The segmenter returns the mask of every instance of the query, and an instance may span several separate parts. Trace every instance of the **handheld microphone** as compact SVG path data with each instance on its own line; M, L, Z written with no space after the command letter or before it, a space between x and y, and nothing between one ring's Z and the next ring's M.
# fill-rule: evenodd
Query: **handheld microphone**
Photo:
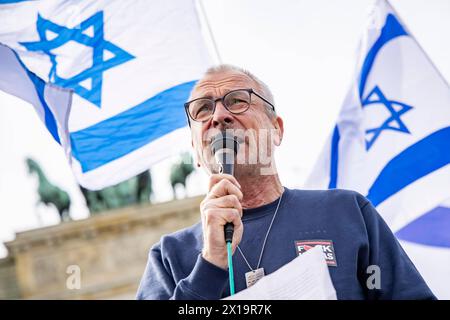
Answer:
M212 138L211 145L211 149L216 161L220 167L220 173L230 174L234 175L234 168L235 158L238 152L239 144L237 137L225 131L218 134ZM224 227L225 241L227 246L228 268L229 274L230 292L231 296L235 293L233 265L232 260L232 242L234 230L234 225L231 223L226 223Z
M239 142L237 137L225 131L218 134L212 138L211 143L211 149L214 156L216 160L220 167L220 173L223 173L233 175L234 173L234 168L235 158L238 152L239 146ZM225 226L225 241L231 243L232 241L234 230L234 225L231 223L227 223Z

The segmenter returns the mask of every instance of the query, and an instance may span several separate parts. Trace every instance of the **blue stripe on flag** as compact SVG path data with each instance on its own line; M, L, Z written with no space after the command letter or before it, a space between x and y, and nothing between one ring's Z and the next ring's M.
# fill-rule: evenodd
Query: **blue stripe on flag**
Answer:
M36 1L34 0L0 0L0 5L3 4L9 4L22 2L29 1Z
M397 232L396 233L397 238L407 241L425 245L450 248L450 208L439 206L421 216L417 219L407 225Z
M71 133L70 136L73 156L80 162L83 172L88 172L119 158L175 130L187 125L183 104L187 99L196 81L191 81L173 87L161 92L140 104L125 111L85 129Z
M421 140L410 146L395 157L385 166L369 190L367 198L371 200L374 206L376 206L408 185L434 171L450 163L450 127L446 127L433 133Z
M44 94L46 83L40 78L28 69L21 60L17 53L11 49L19 63L26 72L31 81L33 82L35 89L44 111L44 118L45 124L48 130L56 141L61 145L60 139L58 133L56 120L53 114L48 106L46 100L45 102Z
M382 29L381 34L368 53L365 59L362 67L360 80L359 87L359 94L361 100L362 98L366 82L373 64L378 53L383 46L388 42L396 37L404 35L408 35L401 24L399 22L393 14L387 14L386 22Z
M328 189L332 189L337 187L338 165L339 148L339 144L340 136L338 126L336 125L333 132L331 143L331 149L330 170L330 180L329 184Z

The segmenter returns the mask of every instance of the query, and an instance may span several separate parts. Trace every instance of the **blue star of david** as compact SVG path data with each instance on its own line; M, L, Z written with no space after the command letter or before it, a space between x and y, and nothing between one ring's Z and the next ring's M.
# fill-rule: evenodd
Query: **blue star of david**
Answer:
M82 22L77 26L73 28L58 25L38 15L37 22L37 29L40 40L35 42L20 42L28 51L37 51L46 53L50 58L52 66L49 73L49 78L51 82L59 86L73 89L75 93L92 103L99 108L101 107L101 100L103 73L107 70L129 61L135 57L112 43L104 39L103 22L103 12L101 11L96 13ZM57 56L51 51L65 44L70 41L74 41L78 43L92 48L92 64L91 66L70 78L63 78L57 75ZM89 89L79 84L86 80L91 80L91 88ZM48 39L46 34L47 30L56 35L53 39ZM111 52L112 57L105 60L104 55L105 51ZM87 35L86 30L91 27L93 28L93 35Z
M410 134L409 130L403 122L400 117L407 112L413 108L413 107L397 101L392 100L388 100L378 86L375 86L374 88L367 96L362 102L362 107L365 108L370 105L376 105L385 107L390 113L390 116L384 121L380 127L376 128L371 128L366 130L366 136L373 135L368 139L366 139L366 149L369 150L380 135L384 130L391 130L405 133ZM399 106L399 108L395 109L394 106L395 105Z

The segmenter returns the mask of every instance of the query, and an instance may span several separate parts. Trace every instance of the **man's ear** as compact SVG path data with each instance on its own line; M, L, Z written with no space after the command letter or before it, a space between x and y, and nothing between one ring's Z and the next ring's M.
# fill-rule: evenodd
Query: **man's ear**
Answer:
M277 147L278 146L280 145L283 138L284 130L284 125L283 121L281 117L277 116L273 123L276 130L276 134L274 134L274 143Z
M201 165L199 161L197 151L196 153L194 146L192 138L191 141L191 145L194 151L193 153L194 155L194 163L195 163L197 167L201 167Z

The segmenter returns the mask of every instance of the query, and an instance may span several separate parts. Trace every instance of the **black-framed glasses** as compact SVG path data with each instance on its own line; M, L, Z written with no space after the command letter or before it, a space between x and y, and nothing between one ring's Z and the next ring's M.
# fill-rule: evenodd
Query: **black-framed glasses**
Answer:
M208 120L213 116L217 102L221 101L224 106L230 113L239 114L248 110L251 104L251 100L252 94L258 97L266 103L271 106L273 111L275 111L273 104L250 88L251 89L238 89L230 91L221 98L214 99L206 97L198 98L190 101L184 104L186 113L190 119L199 122L203 122Z

